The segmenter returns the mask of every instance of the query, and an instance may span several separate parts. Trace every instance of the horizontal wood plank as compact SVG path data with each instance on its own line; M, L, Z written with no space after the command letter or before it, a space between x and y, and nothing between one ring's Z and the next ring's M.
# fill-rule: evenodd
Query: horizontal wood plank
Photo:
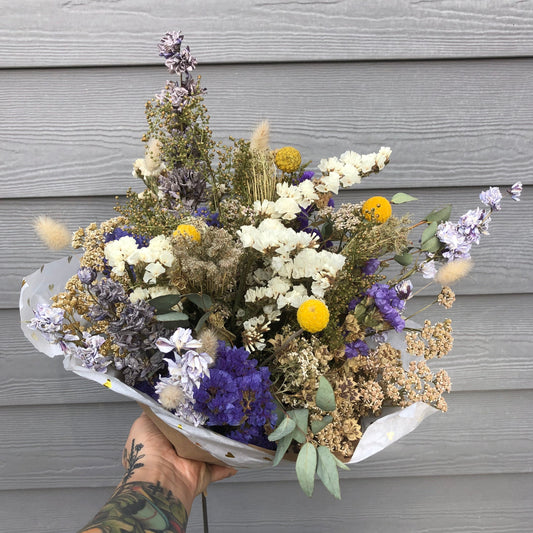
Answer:
M353 478L451 475L468 474L523 473L533 471L533 418L530 407L533 396L533 390L522 391L458 392L449 395L449 413L433 415L412 433L372 458L352 467L345 477ZM120 477L122 469L119 463L120 454L130 426L140 411L136 404L128 403L98 404L85 405L0 407L3 435L0 445L0 464L2 468L0 490L40 488L90 487L106 487L115 484ZM294 464L288 464L279 468L260 471L242 472L231 481L265 481L294 480Z
M92 221L100 222L114 216L113 206L117 203L114 198L95 198L84 199L76 198L9 200L0 200L0 223L3 229L3 238L0 244L0 253L4 260L0 264L0 308L13 308L18 306L19 293L23 276L39 269L41 265L67 255L73 251L52 252L37 240L31 224L37 215L48 215L64 222L72 232L87 225ZM507 198L501 211L494 215L490 228L490 237L485 236L480 246L475 246L472 253L476 266L472 274L458 283L456 289L458 294L473 294L528 293L533 292L533 270L529 267L533 262L533 233L520 229L532 223L532 212L528 204L526 191L525 201L515 202ZM444 206L449 203L454 204L452 220L457 220L461 214L479 205L479 188L440 188L436 189L412 189L408 191L420 200L396 206L395 211L398 215L410 213L413 221L423 219L433 208ZM376 189L364 191L348 191L340 196L337 203L361 201L378 192L390 198L397 190ZM425 284L420 276L418 286ZM420 238L415 231L412 238Z
M533 302L533 295L505 295L501 296L461 296L452 311L446 311L435 306L425 314L431 321L438 321L445 317L452 317L455 338L453 351L441 360L432 362L434 368L445 368L451 376L454 391L529 389L533 380L533 360L531 356L531 309ZM0 375L0 406L111 402L123 402L127 399L91 381L83 379L63 369L61 357L51 359L37 352L20 331L18 310L0 310L0 358L4 370ZM431 302L426 296L409 301L409 309L416 310ZM506 309L504 317L494 313L494 309Z
M517 475L502 474L478 476L441 476L434 478L390 478L359 480L342 480L342 501L336 501L318 485L312 499L305 497L295 482L245 483L233 484L224 481L210 486L208 499L209 525L219 533L249 532L252 523L254 533L269 533L274 530L289 533L322 533L329 530L338 533L387 533L391 531L402 533L424 532L429 533L471 533L476 530L491 533L527 532L533 522L530 496L533 488L533 474ZM0 533L26 533L31 530L46 533L71 533L90 520L113 491L109 488L61 489L10 491L2 492L3 505L0 509ZM201 505L197 499L193 505L187 529L191 533L202 531Z
M288 3L283 0L261 1L180 0L179 6L170 0L147 3L140 0L105 1L97 0L63 0L45 3L34 0L19 0L16 4L3 0L0 5L4 14L0 23L0 67L20 67L74 65L150 64L157 60L156 44L164 31L182 29L195 54L204 62L276 62L318 60L329 60L521 56L533 54L533 8L530 2L490 0L482 3L447 0L441 2L369 0L343 0L320 2L309 0Z
M392 187L419 187L509 184L519 180L533 184L530 171L533 136L533 59L512 60L379 63L335 63L296 65L241 65L204 67L202 71L215 137L227 140L228 135L248 137L257 123L266 118L270 119L272 148L290 144L300 149L305 160L315 167L321 159L353 150L368 154L384 145L393 148L392 162L378 181ZM168 76L162 68L142 68L15 70L4 73L0 79L0 113L4 126L0 134L0 153L4 162L0 174L0 198L36 196L85 196L123 194L127 188L139 182L131 177L132 161L143 156L144 148L140 140L145 130L144 103L158 91ZM373 188L377 178L365 179L358 188Z

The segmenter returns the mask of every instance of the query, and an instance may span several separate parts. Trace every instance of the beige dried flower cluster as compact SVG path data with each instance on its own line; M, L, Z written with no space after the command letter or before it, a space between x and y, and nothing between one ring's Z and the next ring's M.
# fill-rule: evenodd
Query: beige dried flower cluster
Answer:
M442 322L438 322L433 326L429 320L425 321L421 332L407 332L406 337L407 351L413 355L425 357L425 359L440 358L449 353L453 346L453 341L451 319L446 319Z
M201 243L190 239L178 238L173 248L175 262L170 270L171 283L176 287L185 292L205 293L216 296L221 296L231 291L237 278L237 269L242 252L242 248L238 245L227 231L221 228L207 227L202 233Z

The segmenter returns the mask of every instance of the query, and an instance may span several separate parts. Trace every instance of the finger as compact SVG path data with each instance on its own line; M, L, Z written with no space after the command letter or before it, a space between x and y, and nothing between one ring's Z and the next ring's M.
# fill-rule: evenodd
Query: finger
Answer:
M210 481L213 482L221 480L232 476L236 474L237 470L233 468L225 466L210 464L210 471L211 477Z

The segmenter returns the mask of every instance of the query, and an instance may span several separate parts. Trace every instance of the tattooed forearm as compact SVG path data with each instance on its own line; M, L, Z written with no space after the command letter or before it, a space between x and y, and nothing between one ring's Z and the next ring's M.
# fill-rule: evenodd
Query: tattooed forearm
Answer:
M143 533L148 531L152 533L185 533L187 521L187 511L181 502L173 496L172 492L162 488L159 484L155 485L147 482L133 482L121 484L113 496L88 525L78 533Z
M126 472L120 484L111 498L89 524L78 533L142 533L146 532L155 533L185 533L187 521L187 512L182 502L173 495L171 491L162 488L159 481L155 484L145 481L135 481L129 482L135 472L145 466L140 460L146 456L139 453L145 446L141 443L136 444L133 438L129 451L124 448L123 462Z

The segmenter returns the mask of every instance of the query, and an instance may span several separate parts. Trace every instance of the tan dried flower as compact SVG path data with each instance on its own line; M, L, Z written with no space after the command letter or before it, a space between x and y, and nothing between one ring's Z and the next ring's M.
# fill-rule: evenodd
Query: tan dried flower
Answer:
M449 286L443 286L441 291L438 296L437 299L438 304L448 309L452 307L455 300L455 294Z
M72 234L64 224L55 220L48 216L39 216L34 222L34 228L38 236L47 247L53 250L60 250L70 245L72 238Z
M264 151L268 150L269 146L270 126L268 121L264 120L256 127L251 137L250 146L252 150L260 151Z
M455 259L457 260L450 261L442 266L437 273L434 279L443 286L450 285L466 276L471 270L473 266L473 263L471 259Z

